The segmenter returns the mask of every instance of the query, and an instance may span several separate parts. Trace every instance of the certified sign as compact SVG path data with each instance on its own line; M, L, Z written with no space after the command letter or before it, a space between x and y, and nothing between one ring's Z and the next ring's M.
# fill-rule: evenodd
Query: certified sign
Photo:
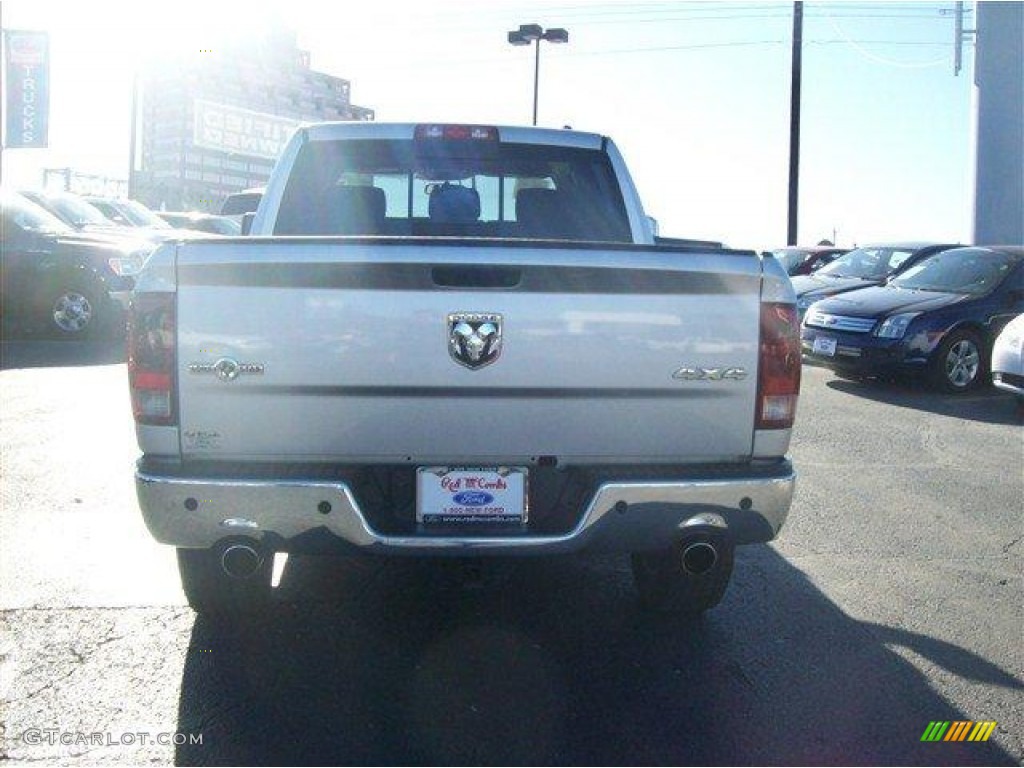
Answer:
M300 121L292 119L197 99L194 103L194 132L193 141L196 146L232 153L277 160Z

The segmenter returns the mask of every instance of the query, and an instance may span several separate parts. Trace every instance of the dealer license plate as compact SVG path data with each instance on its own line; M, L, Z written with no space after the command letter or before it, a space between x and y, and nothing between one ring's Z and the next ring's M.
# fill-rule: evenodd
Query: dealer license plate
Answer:
M813 353L830 357L834 356L836 351L837 343L836 338L824 337L818 337L814 339L812 349Z
M428 467L417 470L417 521L423 523L524 523L527 518L527 469L514 467L468 468Z

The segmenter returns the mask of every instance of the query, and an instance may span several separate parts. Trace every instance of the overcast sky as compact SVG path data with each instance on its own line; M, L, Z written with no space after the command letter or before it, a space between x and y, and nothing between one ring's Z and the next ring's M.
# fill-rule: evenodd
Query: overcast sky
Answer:
M300 47L310 50L314 68L352 81L352 102L375 109L380 121L461 121L500 124L529 124L532 110L533 50L507 44L506 32L526 22L569 29L569 45L542 45L539 123L604 133L614 138L627 159L649 214L660 220L664 235L722 240L733 246L763 249L784 244L786 234L792 3L722 2L468 2L436 0L330 3L295 0L286 3L177 1L173 3L54 2L46 0L4 0L4 28L49 30L52 66L50 149L4 151L3 185L40 187L45 166L126 178L132 72L142 61L170 52L189 55L277 23L295 29ZM801 243L834 237L843 245L891 239L969 240L969 180L972 47L965 46L965 70L953 77L953 2L806 2L805 6L800 217ZM966 26L974 26L970 2Z

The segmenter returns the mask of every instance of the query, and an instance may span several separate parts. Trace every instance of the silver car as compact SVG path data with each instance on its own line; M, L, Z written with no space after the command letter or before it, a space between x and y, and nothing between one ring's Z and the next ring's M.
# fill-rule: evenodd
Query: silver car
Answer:
M1015 394L1020 404L1024 406L1024 314L1018 316L1007 325L995 340L992 351L992 379L994 386Z

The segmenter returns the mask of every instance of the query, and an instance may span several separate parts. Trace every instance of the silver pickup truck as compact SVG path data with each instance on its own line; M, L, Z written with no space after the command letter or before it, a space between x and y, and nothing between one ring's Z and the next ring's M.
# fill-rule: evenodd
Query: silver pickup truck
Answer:
M630 554L640 599L651 608L697 614L719 603L730 579L735 545L770 541L779 531L790 507L796 477L787 455L799 388L801 361L794 293L780 265L757 254L656 237L620 154L610 139L590 133L515 127L341 123L300 128L278 162L246 237L164 245L151 256L138 281L130 319L129 376L141 456L136 473L138 498L147 525L157 540L176 547L184 591L195 609L215 613L258 607L270 597L275 552L468 556L614 551Z

